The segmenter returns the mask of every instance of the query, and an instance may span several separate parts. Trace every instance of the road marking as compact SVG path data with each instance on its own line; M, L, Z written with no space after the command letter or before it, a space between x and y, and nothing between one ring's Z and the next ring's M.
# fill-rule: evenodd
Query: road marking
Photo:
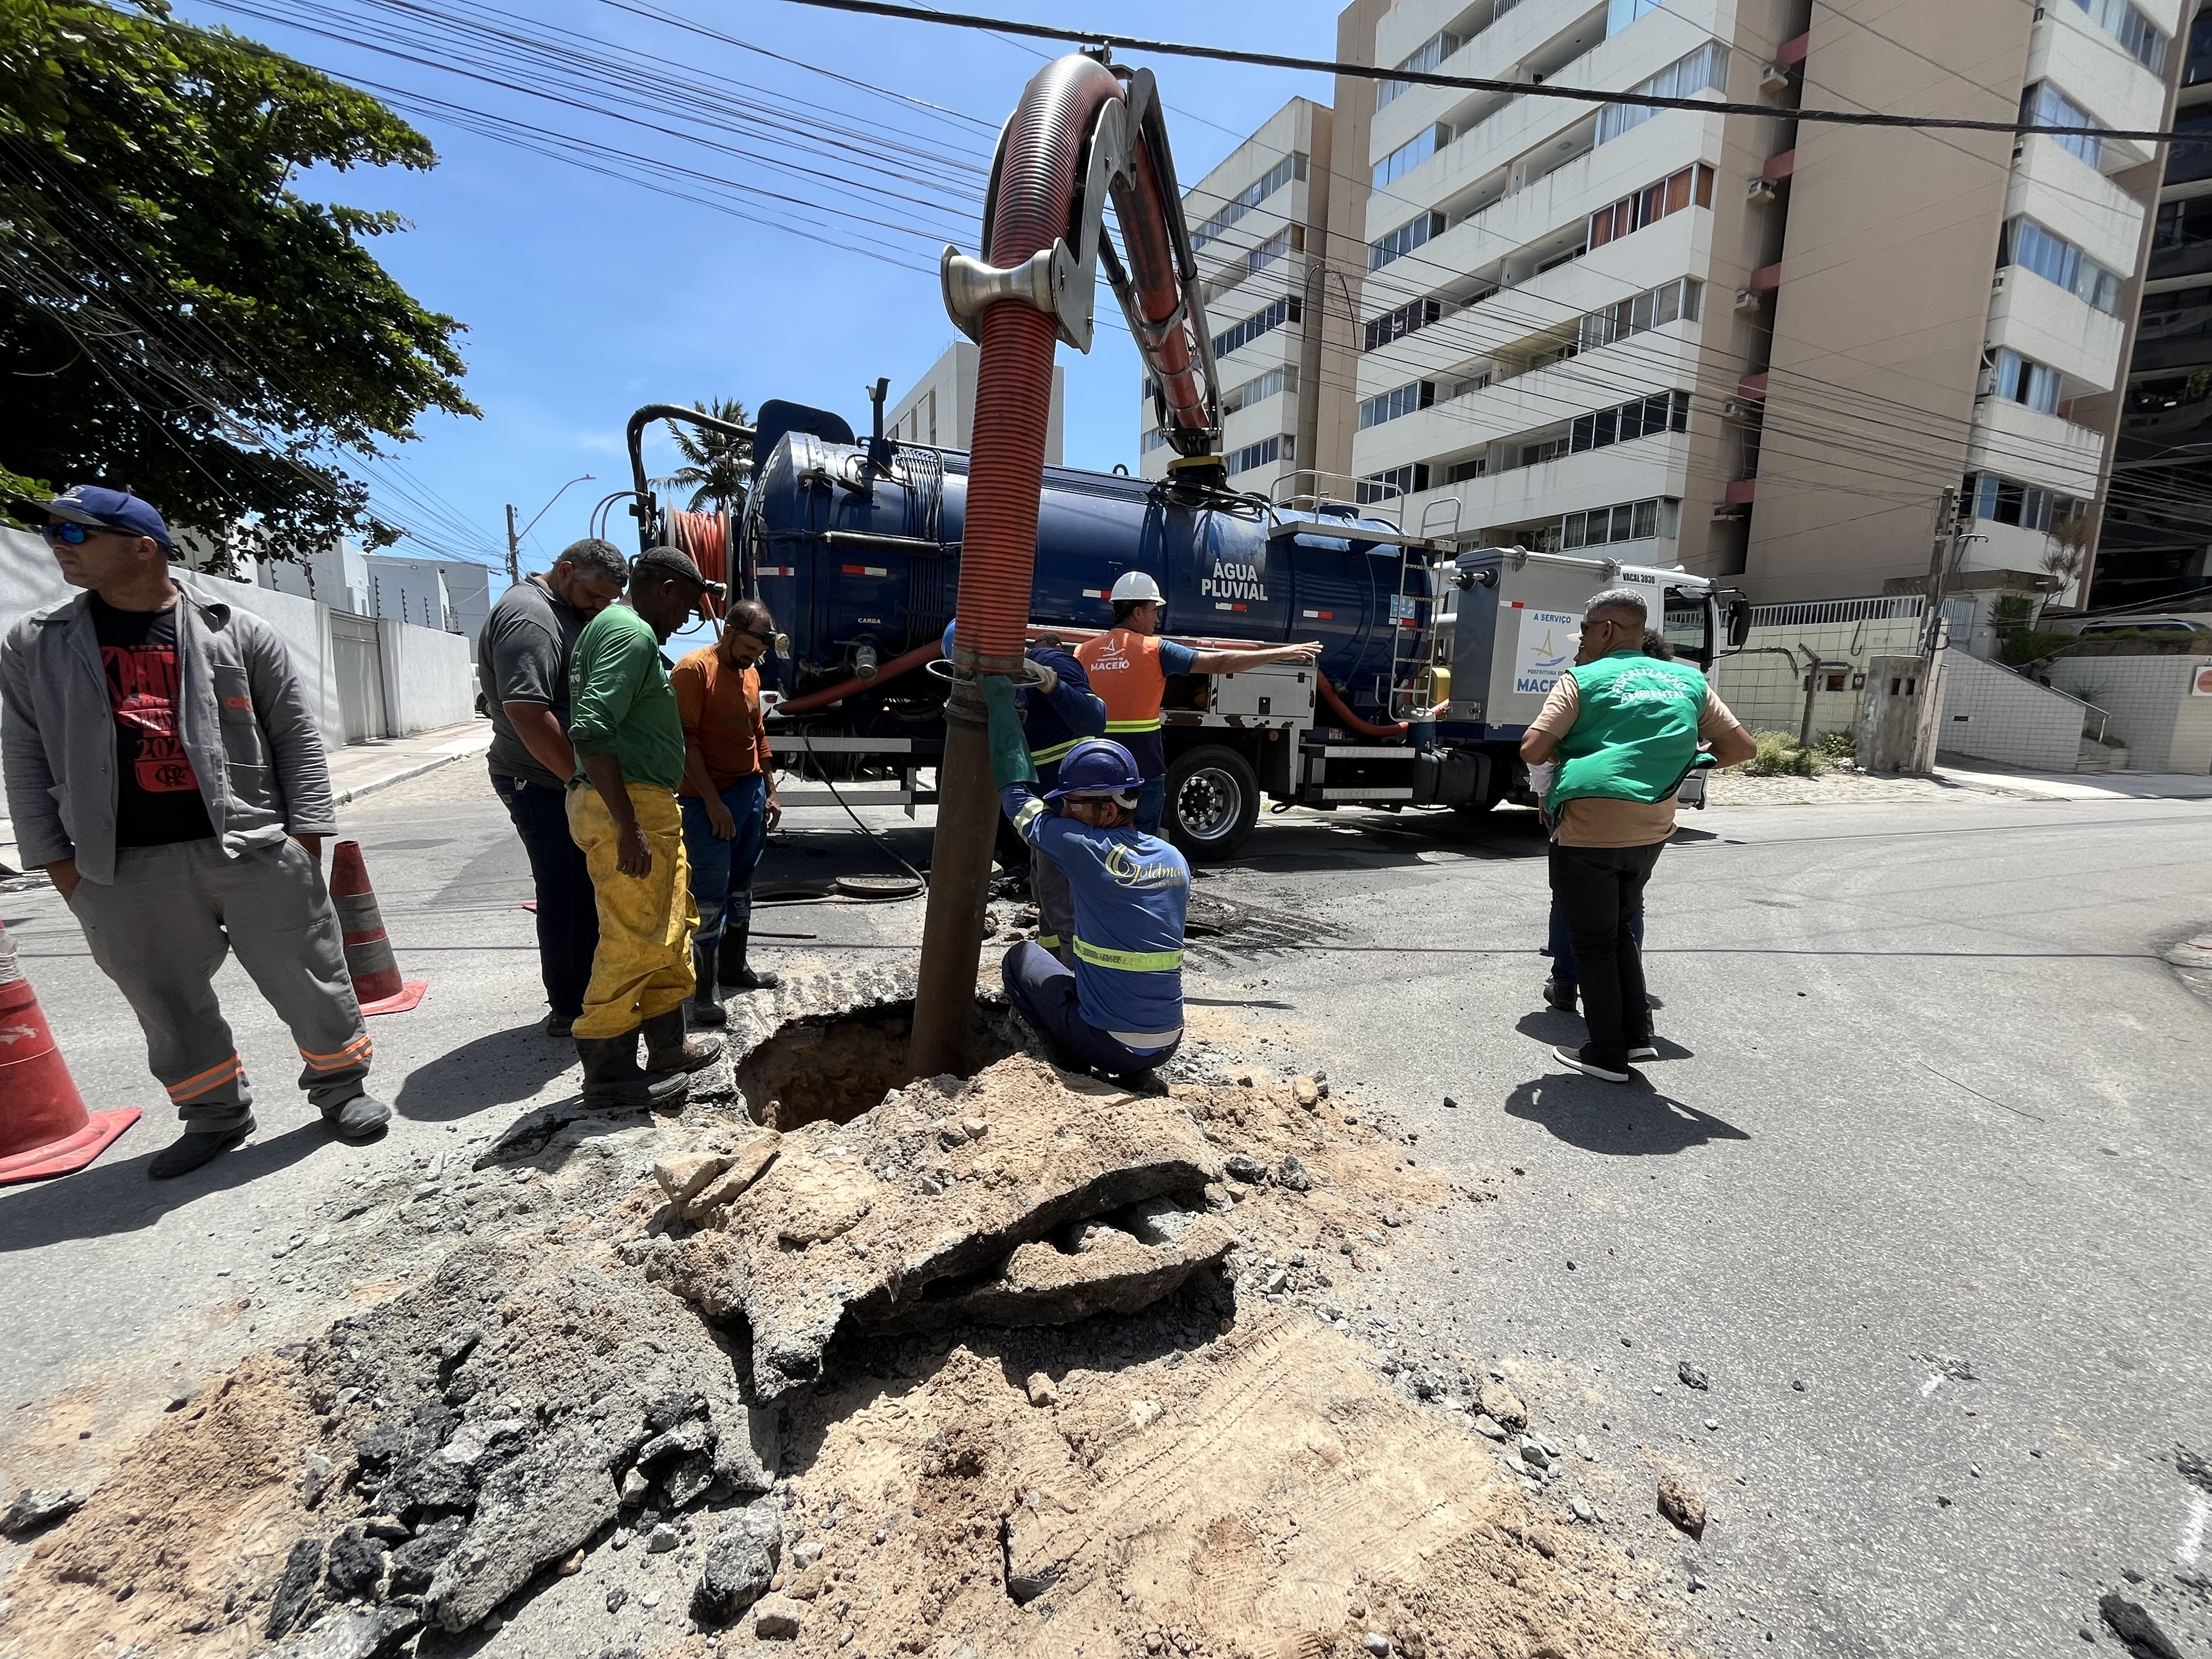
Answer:
M1942 1379L1940 1373L1931 1373L1922 1386L1920 1392L1923 1397L1931 1395L1940 1385Z
M2201 1496L2192 1496L2191 1499L2191 1513L2179 1546L2176 1553L2178 1559L2186 1565L2194 1565L2201 1559L2208 1522L2212 1520L2212 1503Z

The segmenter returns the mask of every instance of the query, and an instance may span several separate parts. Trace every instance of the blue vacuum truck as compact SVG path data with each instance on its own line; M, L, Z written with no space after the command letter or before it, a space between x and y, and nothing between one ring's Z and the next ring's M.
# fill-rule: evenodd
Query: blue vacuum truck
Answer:
M1625 564L1590 548L1571 553L1457 545L1452 538L1408 533L1379 507L1330 501L1294 507L1180 472L1158 483L1116 472L1046 467L1040 502L1030 630L1073 643L1111 624L1109 593L1124 572L1148 572L1167 595L1162 632L1197 646L1322 641L1318 663L1170 680L1162 718L1170 773L1165 832L1196 861L1233 858L1267 801L1317 808L1440 809L1480 814L1503 803L1534 806L1517 744L1559 672L1571 662L1583 603L1604 587L1642 590L1678 655L1706 666L1743 638L1746 602L1685 571ZM969 470L966 453L884 438L881 382L877 385L872 436L860 440L837 414L775 400L763 405L754 431L756 471L730 565L736 590L767 603L782 632L762 678L775 694L770 742L796 779L782 791L786 804L933 805L947 683L931 672L957 589ZM645 494L636 438L651 418L698 418L693 411L657 405L631 422L633 461ZM695 556L712 551L687 527L698 515L665 514ZM672 533L657 516L645 539Z

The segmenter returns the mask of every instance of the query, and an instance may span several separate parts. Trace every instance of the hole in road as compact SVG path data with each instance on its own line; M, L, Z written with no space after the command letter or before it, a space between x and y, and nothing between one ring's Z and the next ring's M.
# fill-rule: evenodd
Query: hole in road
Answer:
M737 1068L735 1080L760 1121L781 1132L823 1120L843 1124L869 1109L906 1081L914 1003L904 1000L883 1004L859 1012L794 1020L755 1049ZM1003 1003L978 999L969 1021L969 1052L977 1069L1021 1050L1024 1045L1018 1019Z

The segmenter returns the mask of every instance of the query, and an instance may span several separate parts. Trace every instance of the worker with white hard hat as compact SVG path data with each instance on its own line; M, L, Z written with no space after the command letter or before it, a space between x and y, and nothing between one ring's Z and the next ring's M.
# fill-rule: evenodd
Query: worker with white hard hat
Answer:
M1137 763L1144 779L1137 807L1137 825L1148 835L1158 831L1164 812L1166 762L1162 732L1162 702L1167 678L1173 675L1232 673L1277 664L1312 662L1323 648L1319 641L1244 649L1197 648L1158 636L1165 596L1152 574L1134 569L1118 576L1110 592L1114 626L1080 645L1073 654L1090 678L1091 689L1107 705L1107 735L1127 749Z

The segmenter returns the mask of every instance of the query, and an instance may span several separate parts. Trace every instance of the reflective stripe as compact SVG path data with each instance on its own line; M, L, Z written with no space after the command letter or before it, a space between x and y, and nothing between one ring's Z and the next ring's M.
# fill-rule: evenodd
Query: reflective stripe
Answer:
M365 1032L337 1053L326 1054L313 1054L302 1048L299 1050L309 1070L323 1072L342 1069L370 1059L374 1054L373 1039Z
M242 1060L234 1054L217 1066L173 1085L165 1085L173 1103L179 1103L195 1098L237 1079L242 1072Z
M1108 1035L1136 1054L1142 1054L1159 1052L1179 1040L1183 1028L1178 1026L1168 1031L1155 1033L1108 1031Z
M1182 966L1183 953L1182 950L1158 951L1122 951L1100 947L1078 938L1073 945L1077 958L1095 966L1131 972L1152 972L1176 970Z
M1040 933L1036 941L1040 946L1048 950L1056 950L1060 943L1058 934L1048 934Z
M1106 724L1107 732L1139 732L1162 730L1163 720L1157 715L1148 720L1109 720Z
M1072 738L1066 742L1040 749L1032 749L1031 753L1032 763L1045 763L1059 760L1066 756L1080 739Z
M1046 802L1041 799L1032 798L1021 807L1013 822L1018 833L1026 836L1030 827L1038 817L1044 814L1048 809Z

